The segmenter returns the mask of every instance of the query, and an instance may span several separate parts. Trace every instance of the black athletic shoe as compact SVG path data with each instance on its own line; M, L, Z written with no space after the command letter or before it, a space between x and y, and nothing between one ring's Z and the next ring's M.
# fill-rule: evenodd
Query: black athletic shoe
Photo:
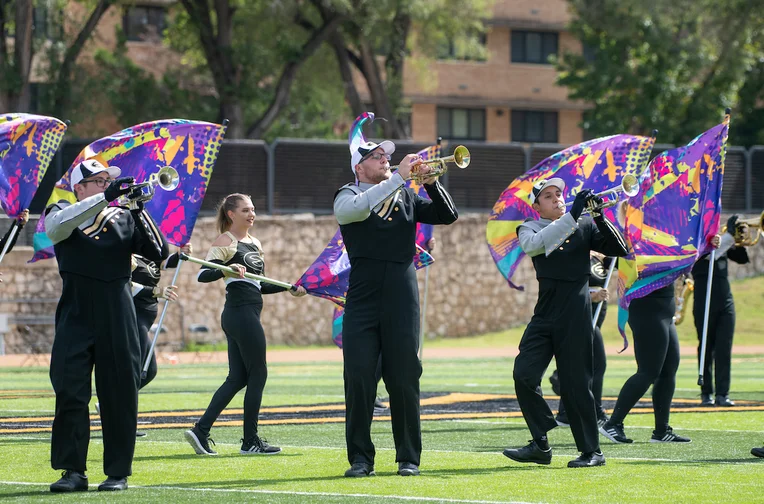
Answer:
M558 413L555 418L555 420L558 426L563 427L570 427L569 421L565 412L561 413L558 412Z
M109 477L98 486L98 491L120 491L128 489L127 482L127 478L117 478Z
M714 401L711 395L712 394L708 394L702 393L701 396L701 403L700 405L704 407L710 407L714 406Z
M604 455L600 452L589 452L587 453L583 453L577 458L568 462L568 468L592 467L597 466L602 466L606 464Z
M764 458L764 448L763 448L756 447L751 450L751 454L755 456L760 458Z
M731 407L735 405L735 403L726 395L717 395L715 400L715 404L716 406L727 407Z
M673 429L669 426L664 433L660 434L654 431L650 440L650 442L655 443L690 443L692 439L685 437L681 436L673 433Z
M138 430L137 432L136 430L136 437L143 437L147 436L147 433L144 431L142 431Z
M83 473L71 470L62 471L62 477L54 483L50 485L50 492L71 492L88 491L88 481L87 476Z
M550 464L552 459L552 449L543 450L539 447L535 440L531 440L527 446L517 449L511 449L507 448L502 452L505 456L517 462L526 463L535 463L545 465Z
M403 476L417 476L421 474L417 465L410 462L399 462L397 474Z
M380 398L376 398L374 405L374 415L380 415L384 413L388 410L388 407L382 402Z
M267 444L266 439L260 438L256 433L253 438L246 442L242 439L242 445L240 450L240 454L249 455L273 455L281 452L281 448Z
M598 428L602 427L606 423L607 423L609 419L607 415L603 410L598 413L598 417L597 422Z
M555 394L556 395L560 396L561 395L559 378L557 370L555 370L549 378L550 384L551 382L552 389Z
M373 464L359 463L353 463L351 466L344 474L345 477L362 477L375 476L375 473Z
M623 424L612 424L609 420L599 427L599 432L606 437L612 441L616 443L625 444L633 443L633 440L627 437L626 437Z
M193 447L196 454L203 455L218 455L215 451L210 448L209 443L215 444L211 438L200 430L196 424L195 424L193 428L185 431L184 436L188 443Z

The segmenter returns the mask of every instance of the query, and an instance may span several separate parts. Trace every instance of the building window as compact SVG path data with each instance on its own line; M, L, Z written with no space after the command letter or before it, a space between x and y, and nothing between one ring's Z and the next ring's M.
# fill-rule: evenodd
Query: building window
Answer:
M485 109L442 108L438 107L438 136L452 140L485 140Z
M128 6L123 19L123 27L126 38L130 41L156 41L161 40L162 34L166 26L166 11L164 7L154 6L137 6Z
M558 55L558 34L554 32L514 31L511 34L511 63L520 63L549 64L549 57Z
M558 112L551 112L512 110L511 115L511 123L512 142L558 143Z
M592 64L596 61L597 49L594 47L583 42L582 47L582 54L584 59L586 63Z
M483 61L487 61L487 53L486 49L487 37L486 33L480 33L475 35L457 38L449 38L438 45L437 52L437 58L441 60Z

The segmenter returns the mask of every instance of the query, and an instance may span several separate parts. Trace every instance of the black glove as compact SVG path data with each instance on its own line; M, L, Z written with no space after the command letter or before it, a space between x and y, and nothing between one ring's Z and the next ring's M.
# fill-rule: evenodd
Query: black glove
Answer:
M131 184L135 181L133 177L122 177L116 179L108 186L104 192L104 197L107 202L111 202L115 200L121 196L130 192L131 188L130 187L120 188L124 184Z
M594 192L590 189L584 189L577 194L573 203L572 207L570 211L571 216L576 220L579 218L586 206L588 200L592 198Z
M737 227L738 215L734 214L728 218L727 223L727 227L726 232L733 236L735 235L735 231Z

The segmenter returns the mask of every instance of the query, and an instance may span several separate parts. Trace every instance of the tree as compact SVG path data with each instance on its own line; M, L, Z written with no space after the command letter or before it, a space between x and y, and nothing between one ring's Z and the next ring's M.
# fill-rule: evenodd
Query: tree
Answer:
M647 134L654 128L659 129L659 142L679 144L687 141L720 120L725 107L734 107L738 101L738 92L757 56L758 45L753 42L762 36L762 17L758 3L745 0L660 0L652 3L635 0L570 0L573 19L568 28L592 54L567 53L556 61L559 72L558 84L568 87L570 98L583 101L592 106L584 115L583 129L595 136L624 132Z

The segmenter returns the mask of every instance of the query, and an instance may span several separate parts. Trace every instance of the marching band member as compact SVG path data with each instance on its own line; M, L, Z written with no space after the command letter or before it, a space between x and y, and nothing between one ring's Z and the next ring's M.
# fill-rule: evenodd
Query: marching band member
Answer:
M458 214L450 196L434 176L427 179L423 183L431 201L426 200L404 185L413 167L421 161L415 153L405 156L395 175L390 170L389 158L396 148L390 140L378 144L371 142L351 143L351 167L358 181L341 187L335 195L334 210L350 260L351 268L343 326L343 347L346 414L346 443L350 467L345 473L345 477L362 477L374 475L375 450L370 434L377 384L373 373L381 353L382 359L382 374L389 396L398 473L403 476L420 474L421 438L419 407L419 380L422 370L417 351L419 332L419 298L414 263L416 223L450 224L457 220ZM423 165L420 173L430 173L430 166Z
M217 214L217 225L221 234L213 243L207 257L208 261L228 266L238 271L238 275L234 276L204 265L198 275L198 281L206 283L226 278L226 299L221 318L221 324L228 343L229 373L225 381L215 393L205 412L193 428L185 431L185 438L199 455L217 455L208 443L214 443L208 434L220 414L241 389L245 388L243 437L240 453L248 455L270 455L279 453L281 448L268 444L258 433L258 420L263 390L267 379L266 340L259 316L263 307L262 295L283 292L286 288L245 278L245 272L263 276L265 270L264 255L260 242L248 233L256 217L255 209L250 197L236 192L227 196L219 206ZM289 293L298 297L306 294L304 287L299 287Z
M735 324L735 310L734 301L728 278L728 259L739 264L749 264L749 258L745 247L735 245L734 235L737 225L738 215L732 215L727 222L727 231L720 237L716 236L714 244L718 247L715 257L703 375L704 383L701 387L701 405L706 406L714 405L727 407L735 405L729 398L730 382L731 356ZM691 269L695 285L693 312L699 342L698 349L698 357L700 361L701 344L705 312L705 302L708 285L709 255L700 258ZM714 392L714 381L716 385L716 397L712 399ZM712 365L715 372L712 380Z
M553 178L535 183L530 196L533 207L540 215L539 221L529 219L518 227L518 237L522 250L532 258L539 285L539 297L531 320L521 340L513 374L517 399L533 438L527 446L517 449L504 449L504 455L518 462L551 464L552 452L546 433L558 425L544 398L539 384L553 356L557 360L562 397L576 444L581 455L568 463L568 467L584 467L605 465L605 458L600 450L597 429L597 417L591 386L593 363L593 336L589 289L590 265L590 251L594 250L609 256L625 256L627 251L624 239L611 223L595 210L593 218L581 215L589 201L600 205L603 201L588 188L577 194L569 213L565 213L565 204L562 194L566 185L561 178Z
M134 210L108 204L131 190L121 185L133 183L132 177L115 178L122 174L118 167L107 167L92 158L75 166L71 175L71 186L79 202L71 204L63 200L48 207L45 219L46 233L53 243L64 288L56 312L55 337L51 354L50 377L56 396L56 405L51 444L51 466L64 472L62 478L49 487L52 492L87 491L86 461L90 434L89 404L91 397L91 376L95 365L95 378L101 413L104 450L104 472L108 477L97 489L102 490L123 490L127 488L127 477L131 475L137 423L138 391L140 376L140 348L135 311L130 292L131 254L136 253L158 262L168 257L168 245L150 216L140 207Z

